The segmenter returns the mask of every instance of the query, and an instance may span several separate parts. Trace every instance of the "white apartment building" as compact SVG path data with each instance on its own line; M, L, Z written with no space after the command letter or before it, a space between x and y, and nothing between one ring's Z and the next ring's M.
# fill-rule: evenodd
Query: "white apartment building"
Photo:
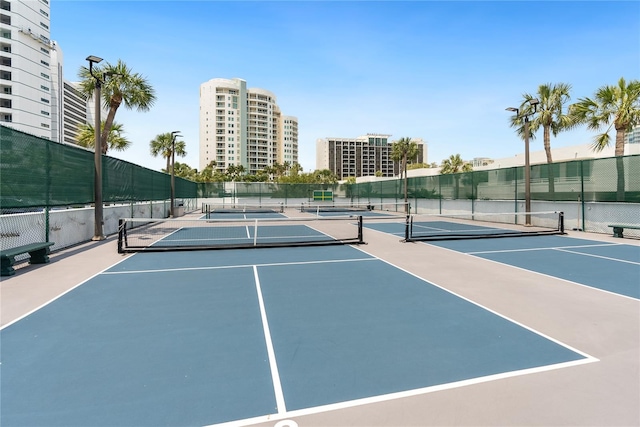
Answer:
M253 174L277 162L288 161L292 163L298 161L297 118L290 116L283 116L277 104L275 94L267 90L256 88L247 88L246 81L238 78L230 79L216 78L200 85L199 151L199 169L202 170L213 162L214 170L223 172L231 165L242 165L247 173Z
M352 177L374 176L378 174L383 177L392 177L399 174L399 165L391 159L392 145L391 135L383 134L368 134L354 138L325 138L316 140L316 169L329 169L341 180ZM413 137L412 141L417 143L419 151L417 158L411 160L416 163L426 162L426 145L422 139Z
M298 121L296 117L290 116L283 116L281 121L282 125L281 135L283 135L282 149L278 151L278 155L277 162L281 164L287 163L290 164L297 163L298 159Z
M52 76L51 51L57 47L50 42L50 11L49 0L0 0L0 121L4 124L28 133L45 138L59 140L59 126L52 126L52 114L57 114L53 117L57 120L60 116L56 107L59 102L53 87L62 73ZM57 57L54 71L59 72Z
M76 83L64 80L63 85L64 89L63 94L64 103L63 130L63 137L62 142L72 144L76 144L80 126L89 123L93 123L92 119L93 115L89 113L89 103L87 97L79 91ZM106 112L101 116L106 118Z

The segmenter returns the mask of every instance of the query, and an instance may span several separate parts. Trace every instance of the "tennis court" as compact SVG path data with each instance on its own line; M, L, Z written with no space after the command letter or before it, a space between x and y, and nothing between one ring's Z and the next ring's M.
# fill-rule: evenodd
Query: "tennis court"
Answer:
M503 254L543 253L530 243L542 239L578 240L559 236L402 244L396 236L366 229L366 245L350 245L154 252L120 256L90 277L69 286L69 290L2 324L2 387L13 391L2 395L2 425L278 425L354 425L446 425L475 424L580 424L596 415L621 426L637 419L638 384L631 376L637 371L638 301L614 290L604 293L518 267L518 274L500 258ZM637 245L610 245L630 267L629 278L638 277ZM589 253L593 259L605 259L603 242L586 240L566 254ZM43 268L15 276L16 284L62 270L67 259ZM187 231L179 228L150 243L201 238L203 229ZM311 236L333 231L333 221L313 225ZM308 224L281 223L277 235L290 228L295 236ZM550 257L560 271L577 262ZM603 400L613 386L617 392L616 404ZM553 252L565 253L566 247L553 242ZM549 407L557 399L564 399L564 408ZM352 219L339 227L357 229ZM108 246L113 258L116 241Z

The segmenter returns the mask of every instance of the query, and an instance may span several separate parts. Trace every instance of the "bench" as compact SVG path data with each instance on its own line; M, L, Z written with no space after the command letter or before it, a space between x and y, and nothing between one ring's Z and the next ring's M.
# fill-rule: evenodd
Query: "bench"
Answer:
M0 276L10 276L16 273L13 267L15 260L15 256L26 253L28 253L30 257L29 264L41 264L48 263L49 261L50 246L54 245L54 242L38 242L2 250L0 252Z
M613 228L613 236L616 237L623 238L623 231L625 228L630 229L640 229L640 225L628 224L612 224L607 226Z

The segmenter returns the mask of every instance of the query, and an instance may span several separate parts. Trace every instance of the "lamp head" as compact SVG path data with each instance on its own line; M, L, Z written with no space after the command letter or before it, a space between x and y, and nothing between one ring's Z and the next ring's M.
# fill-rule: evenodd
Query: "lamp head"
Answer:
M505 111L509 111L514 112L517 114L519 113L519 109L514 107L509 107L505 109L507 110Z
M103 59L99 57L92 55L90 55L85 59L91 63L100 63Z

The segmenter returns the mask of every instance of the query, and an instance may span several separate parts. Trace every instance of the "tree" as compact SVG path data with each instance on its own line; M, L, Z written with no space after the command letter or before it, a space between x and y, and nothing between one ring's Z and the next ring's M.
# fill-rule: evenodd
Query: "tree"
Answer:
M588 129L597 131L606 126L605 131L595 136L592 147L593 151L600 151L609 145L611 140L609 133L613 127L616 131L615 144L615 150L617 174L617 201L624 201L625 186L624 165L622 157L624 153L624 141L626 132L630 131L636 125L640 123L640 80L632 80L627 83L622 76L616 85L606 85L599 88L596 92L593 99L589 98L580 98L577 103L570 106L570 113L577 123L585 123Z
M400 170L404 177L404 198L405 208L408 214L408 187L407 168L407 164L410 159L415 159L419 153L419 149L416 143L412 141L410 137L405 137L393 143L391 155L392 160L401 162L401 166Z
M530 134L529 137L535 140L535 133L541 126L543 129L543 142L547 160L549 177L549 193L554 194L554 176L553 169L551 165L553 163L551 150L550 139L552 133L555 138L561 131L570 129L576 125L571 115L567 112L563 111L565 105L570 99L571 85L564 83L554 84L548 83L539 86L536 96L526 93L523 96L523 100L520 106L520 115L511 117L511 127L518 127L517 134L524 139L524 121L522 117L532 109L531 104L528 102L536 97L539 101L537 108L537 113L529 123Z
M124 151L130 146L131 142L123 135L124 133L123 127L120 123L114 122L107 136L106 143L102 144L103 152L105 155L110 148L117 151ZM77 144L86 148L95 148L95 129L93 125L89 124L79 125L79 132L76 138ZM105 121L102 121L101 128L104 129Z
M150 151L152 156L156 157L161 154L166 160L166 173L170 171L172 153L174 146L173 140L174 136L171 132L168 133L158 134L154 139L150 141ZM175 140L175 155L182 157L186 156L186 144L184 140Z
M156 99L154 89L141 74L133 72L121 59L115 65L108 63L103 66L97 65L93 66L93 74L103 79L101 94L104 106L109 109L101 135L102 152L106 154L107 141L110 130L113 125L116 113L123 102L126 109L136 109L142 112L149 111ZM87 67L82 66L79 71L80 83L80 91L90 99L94 96L96 81Z
M227 180L230 181L241 181L241 178L244 176L245 172L245 167L242 165L237 165L229 164L226 171Z
M449 157L450 158L442 160L441 171L440 169L441 174L454 174L455 184L455 189L454 198L458 199L460 174L462 172L470 172L474 169L471 164L462 160L460 154L456 154Z

